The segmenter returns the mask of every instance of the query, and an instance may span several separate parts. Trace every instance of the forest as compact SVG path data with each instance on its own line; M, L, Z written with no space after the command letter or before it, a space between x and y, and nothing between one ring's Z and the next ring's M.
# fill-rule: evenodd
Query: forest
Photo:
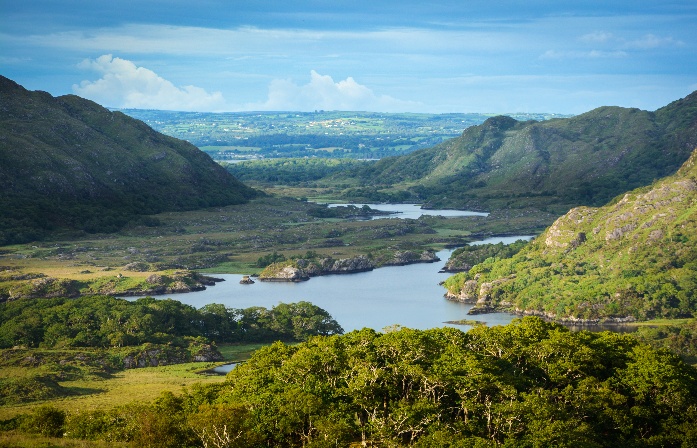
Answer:
M172 343L178 339L202 337L215 342L248 342L301 341L311 336L344 333L339 324L324 310L308 302L280 304L269 310L263 307L254 307L243 309L228 308L219 304L208 304L199 309L172 299L158 300L148 297L132 301L106 296L91 296L74 299L23 299L0 304L0 348L10 348L16 346L50 348L83 347L116 347L138 345L146 343Z
M365 329L341 335L315 337L294 346L278 342L257 351L250 360L231 371L223 383L188 388L180 394L164 393L152 403L138 403L106 410L83 410L67 413L50 404L1 424L6 428L73 439L99 440L141 447L331 447L336 446L495 447L499 446L532 447L688 447L697 444L697 377L695 370L670 351L653 348L632 336L608 332L572 332L561 326L528 316L505 326L475 328L466 333L452 328L418 330L396 327L381 332Z

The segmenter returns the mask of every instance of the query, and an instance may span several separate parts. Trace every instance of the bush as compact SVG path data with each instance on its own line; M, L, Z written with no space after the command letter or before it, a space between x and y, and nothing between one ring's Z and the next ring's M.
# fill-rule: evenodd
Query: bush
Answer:
M66 419L66 412L50 405L44 405L37 408L32 415L22 422L20 429L28 433L40 434L47 437L62 437L64 432L64 427Z

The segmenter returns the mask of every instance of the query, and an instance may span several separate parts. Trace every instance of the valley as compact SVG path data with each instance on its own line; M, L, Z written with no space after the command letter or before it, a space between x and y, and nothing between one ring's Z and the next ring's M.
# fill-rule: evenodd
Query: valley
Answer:
M479 216L448 218L425 216L419 219L382 219L369 221L340 218L341 210L350 215L354 211L342 207L330 209L325 205L285 198L266 197L253 200L246 204L188 212L171 212L157 215L159 226L133 226L115 233L91 235L86 237L30 243L3 247L0 260L3 270L0 277L0 297L28 296L88 293L126 295L146 293L152 285L148 285L147 278L154 274L167 276L182 271L203 271L209 273L258 274L263 269L256 264L259 259L277 252L287 257L302 256L309 252L341 259L368 254L380 266L379 260L389 260L398 251L424 251L458 246L493 235L538 233L553 219L553 215L525 210L493 212L485 217ZM35 284L46 285L46 279L54 279L55 290L40 290ZM320 217L334 209L334 217Z
M437 446L459 437L484 447L512 444L552 446L562 438L570 446L676 446L681 440L693 440L697 382L692 365L697 360L695 223L697 98L694 94L653 112L607 107L566 119L542 115L543 122L479 114L466 119L482 120L448 138L463 116L314 113L241 115L124 111L202 146L213 159L191 144L157 132L140 121L72 95L54 98L2 78L0 161L0 240L0 446L84 442L84 446L205 446L221 427L235 428L242 446L326 446L326 440L349 446L369 441L377 446ZM422 204L429 209L472 210L471 216L394 217L362 203ZM515 318L507 312L579 324L650 322L633 334L574 331L536 317ZM537 235L530 243L467 245L496 236ZM246 361L224 377L199 377L200 373L223 362ZM221 288L219 276L236 283L242 274L267 283ZM428 263L454 249L444 274ZM323 124L322 135L307 134L307 120ZM562 425L551 433L538 430L552 417ZM391 144L375 146L375 137L387 131ZM292 304L279 297L293 287ZM317 275L359 272L355 274L314 279ZM265 297L244 295L256 287ZM485 313L468 320L466 313Z

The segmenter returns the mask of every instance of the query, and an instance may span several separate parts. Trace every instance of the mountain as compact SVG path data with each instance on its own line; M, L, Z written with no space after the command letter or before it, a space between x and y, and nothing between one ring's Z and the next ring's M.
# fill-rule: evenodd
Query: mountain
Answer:
M675 172L688 157L697 143L697 91L687 97L653 112L617 107L602 107L572 118L520 122L505 116L492 117L480 125L467 128L461 136L433 147L402 156L383 159L374 164L349 174L362 186L347 192L349 196L376 196L376 191L409 190L413 197L435 207L464 208L487 210L504 207L537 206L561 213L576 205L601 205L622 192L645 185Z
M92 232L116 230L138 216L168 211L185 210L242 203L255 195L255 191L244 185L197 148L189 143L160 134L141 122L118 112L111 112L95 103L73 95L54 97L45 92L27 90L11 80L0 76L0 221L0 244L40 239L52 230L67 229Z
M572 209L516 255L507 259L491 258L473 268L467 273L456 274L445 282L450 298L477 303L476 310L483 311L502 309L545 316L563 320L608 320L647 319L657 317L684 317L697 315L697 148L678 172L647 187L639 188L618 197L611 203L600 208L580 207Z

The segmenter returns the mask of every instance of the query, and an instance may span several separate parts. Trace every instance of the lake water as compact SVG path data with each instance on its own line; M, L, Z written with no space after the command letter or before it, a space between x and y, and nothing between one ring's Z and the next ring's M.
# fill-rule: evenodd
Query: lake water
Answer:
M469 243L471 245L494 244L502 243L507 245L513 243L518 240L522 240L529 241L535 236L531 235L524 236L512 236L492 237L482 240Z
M366 205L375 210L385 211L394 213L393 215L377 216L372 217L371 219L397 218L402 219L417 219L421 216L436 216L453 217L476 216L488 216L489 213L458 210L436 210L422 209L419 204L369 204L328 204L328 207L334 207L352 205L359 207Z
M418 329L424 329L448 326L469 329L466 325L447 324L446 322L472 318L466 314L473 305L449 301L444 298L445 289L438 284L453 274L439 272L452 253L452 249L439 252L440 263L422 263L396 267L385 267L361 273L315 277L305 282L296 283L276 282L257 282L251 285L240 284L243 275L229 274L213 274L225 281L199 292L163 295L155 298L171 298L198 308L210 303L218 303L230 308L246 308L254 306L272 307L280 303L308 301L328 311L346 332L367 327L380 331L387 326L398 325ZM421 215L458 216L486 216L486 213L452 210L423 210L416 204L366 204L372 208L400 213L389 217L417 219ZM476 316L476 320L485 322L489 325L504 325L510 322L515 316L503 312ZM530 239L531 236L492 237L474 244L503 242L508 244L519 239ZM355 204L360 207L365 204Z
M451 250L437 252L441 262L415 264L396 267L385 267L362 273L314 277L308 281L297 283L273 282L257 282L251 285L238 284L243 275L229 274L213 274L225 281L199 292L154 296L158 298L171 298L198 308L210 303L219 303L231 308L244 308L255 306L270 308L280 303L308 301L328 311L347 332L365 327L381 330L387 326L396 325L419 329L452 326L467 330L469 326L448 324L444 322L472 318L466 314L472 305L449 301L444 298L445 289L438 284L452 274L438 272L450 256ZM494 313L473 317L490 325L506 325L516 316L504 313Z

